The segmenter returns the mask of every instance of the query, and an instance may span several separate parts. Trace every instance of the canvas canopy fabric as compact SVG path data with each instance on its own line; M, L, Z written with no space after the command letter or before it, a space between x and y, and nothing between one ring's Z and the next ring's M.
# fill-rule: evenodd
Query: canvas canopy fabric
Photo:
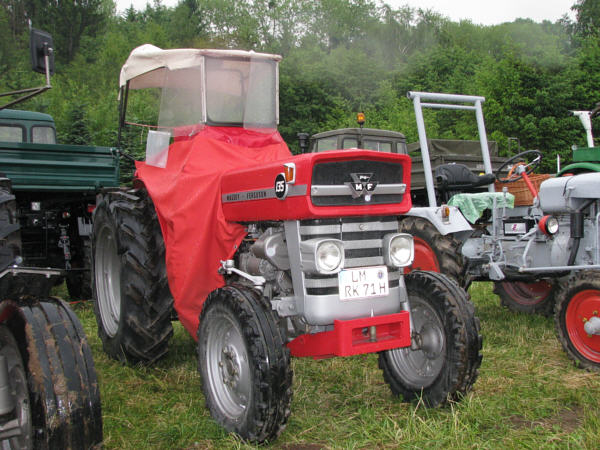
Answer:
M268 133L239 128L223 128L206 126L192 137L178 138L170 145L166 167L160 168L141 162L136 163L136 175L145 185L155 205L166 247L166 264L169 283L179 320L195 339L203 302L210 292L224 285L224 279L218 272L220 261L232 258L246 233L243 225L226 221L222 209L220 188L222 175L232 169L253 166L290 157L291 153L277 131L273 130Z
M282 57L278 55L237 50L178 49L172 49L164 50L150 44L145 44L134 49L121 69L119 86L123 86L130 80L130 88L137 89L163 86L164 77L161 72L165 70L175 71L176 70L197 67L202 64L202 60L204 56L238 57L280 61Z

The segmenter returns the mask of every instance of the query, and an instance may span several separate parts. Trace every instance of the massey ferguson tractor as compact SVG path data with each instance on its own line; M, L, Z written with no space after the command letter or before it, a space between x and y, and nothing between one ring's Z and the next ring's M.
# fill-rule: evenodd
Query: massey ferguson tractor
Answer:
M145 162L137 162L133 187L100 193L93 220L93 287L99 334L106 352L115 359L135 363L151 363L167 353L174 314L197 341L198 368L208 409L219 425L254 443L274 440L284 428L289 417L292 394L291 356L321 358L379 352L379 366L393 393L407 400L420 399L430 407L460 399L476 381L481 360L481 340L478 320L464 290L442 274L415 271L404 277L403 271L413 259L413 237L399 232L397 217L410 209L410 160L407 156L360 150L292 156L278 132L278 55L230 50L162 50L148 44L133 50L122 69L120 80L120 127L142 125L148 132ZM157 125L129 122L126 105L139 106L132 98L156 99L160 106Z

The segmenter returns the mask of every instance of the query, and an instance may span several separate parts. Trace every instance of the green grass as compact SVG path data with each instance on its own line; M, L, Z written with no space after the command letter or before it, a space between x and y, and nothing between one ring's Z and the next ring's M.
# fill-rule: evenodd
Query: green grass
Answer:
M326 360L294 359L294 395L291 418L286 429L273 446L288 449L401 447L406 448L535 448L544 447L597 448L599 444L600 416L600 374L583 371L573 366L555 337L553 319L512 313L500 307L490 283L475 283L470 292L476 306L484 337L483 360L478 379L469 395L460 402L441 409L426 409L422 405L406 404L392 397L379 371L375 354ZM82 321L93 351L101 389L106 449L243 448L247 446L215 424L205 408L196 366L195 343L177 322L168 357L153 367L126 367L106 357L99 342L91 302L72 305Z

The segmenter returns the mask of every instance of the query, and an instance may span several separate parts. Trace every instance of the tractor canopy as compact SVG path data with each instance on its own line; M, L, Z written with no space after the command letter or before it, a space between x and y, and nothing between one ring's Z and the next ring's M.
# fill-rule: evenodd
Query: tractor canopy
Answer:
M174 137L194 134L205 125L220 126L241 126L254 129L274 129L278 122L278 62L282 57L276 55L234 50L163 49L147 44L134 49L122 68L120 76L120 88L139 89L156 88L160 90L160 109L158 119L158 130L169 133Z

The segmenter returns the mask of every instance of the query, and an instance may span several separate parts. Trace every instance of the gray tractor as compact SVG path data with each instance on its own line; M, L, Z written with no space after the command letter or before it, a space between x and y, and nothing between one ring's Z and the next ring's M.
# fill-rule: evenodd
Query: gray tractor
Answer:
M494 175L503 192L495 192L494 184L489 184L488 193L459 193L450 200L449 204L458 206L465 215L475 210L482 218L474 217L471 234L459 233L467 272L472 279L494 281L496 291L504 302L508 301L526 311L549 312L553 309L557 336L570 358L582 367L600 371L600 229L600 173L594 172L547 178L538 185L532 181L532 173L540 164L543 154L536 150L529 150L518 154L506 161ZM427 169L428 149L422 111L423 107L476 111L485 173L492 174L481 105L485 98L470 96L408 92L414 103L424 165ZM532 200L528 205L514 205L514 195L510 193L512 184L524 182ZM429 192L433 192L433 179L430 167L425 172ZM437 207L434 196L430 196L430 207Z

